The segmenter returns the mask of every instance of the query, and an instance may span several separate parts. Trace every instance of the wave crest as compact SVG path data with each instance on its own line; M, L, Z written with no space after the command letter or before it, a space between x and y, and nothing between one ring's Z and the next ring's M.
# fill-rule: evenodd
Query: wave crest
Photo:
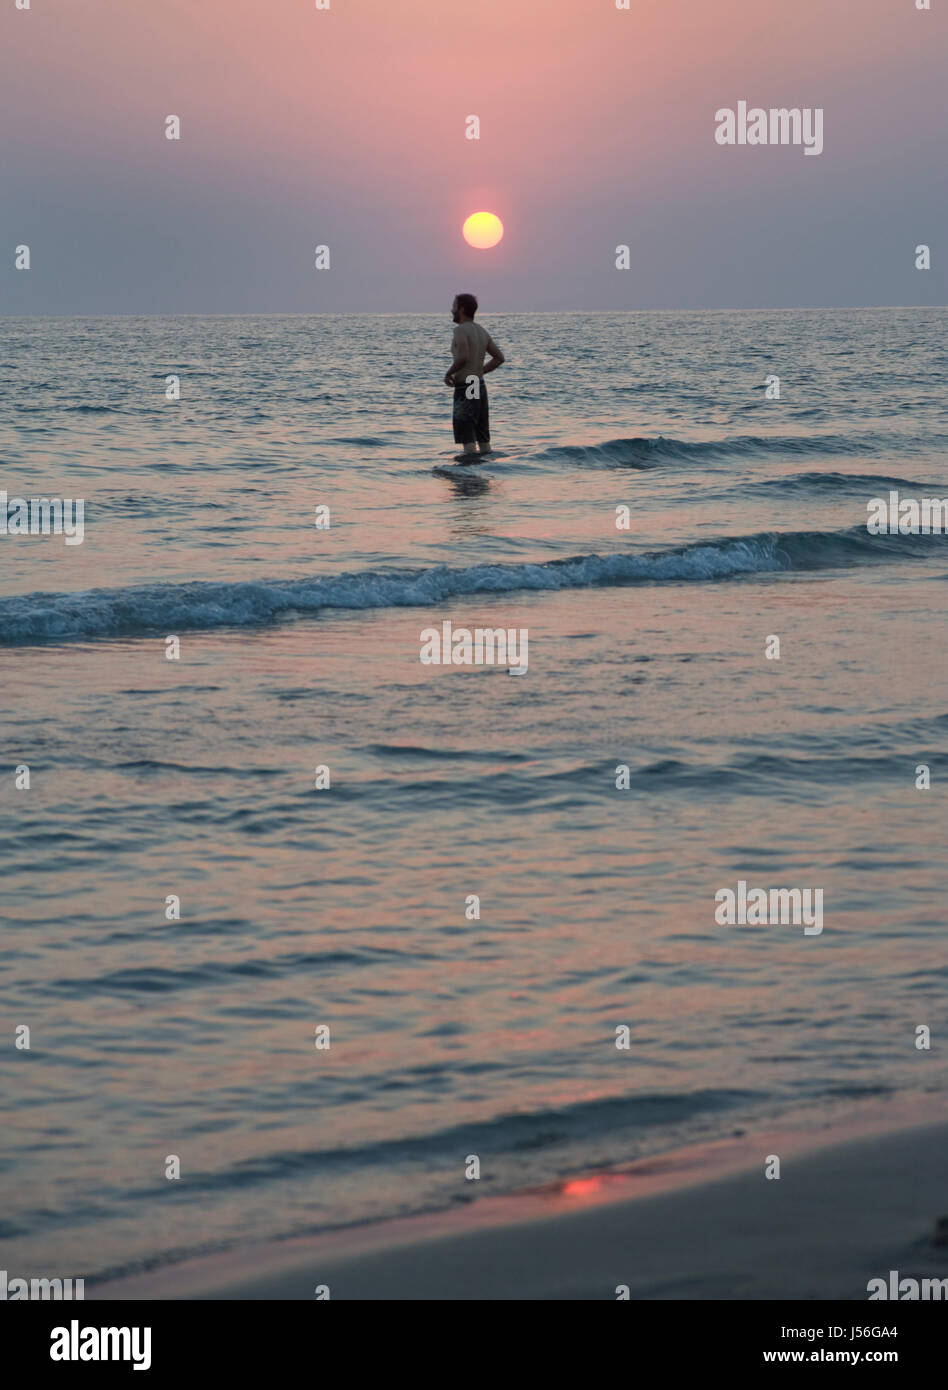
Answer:
M655 467L663 462L764 457L772 456L793 457L889 454L896 449L906 452L932 445L932 440L903 435L891 436L863 435L738 436L720 440L687 441L659 436L655 438L641 437L618 438L593 445L570 445L552 446L534 457L545 460L604 466Z
M0 645L265 625L295 614L335 609L362 610L396 607L426 607L452 599L493 594L658 583L715 581L743 575L832 568L918 557L946 541L944 535L872 536L862 527L840 532L773 532L687 544L662 551L579 556L540 562L483 564L465 568L434 567L422 570L368 571L294 580L172 583L67 593L41 593L0 600Z

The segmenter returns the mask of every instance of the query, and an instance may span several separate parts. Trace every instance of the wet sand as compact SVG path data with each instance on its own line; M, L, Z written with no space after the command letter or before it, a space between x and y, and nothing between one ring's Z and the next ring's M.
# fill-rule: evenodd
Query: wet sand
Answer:
M416 1218L216 1256L87 1290L90 1298L312 1299L323 1285L333 1299L501 1300L616 1299L625 1285L630 1299L868 1300L867 1282L897 1269L900 1278L948 1278L948 1247L933 1242L937 1218L948 1214L948 1124L866 1136L827 1134L815 1148L813 1134L758 1135L685 1151L637 1165L621 1177L578 1179L551 1192L477 1201L462 1213ZM782 1160L779 1180L763 1176L770 1155Z

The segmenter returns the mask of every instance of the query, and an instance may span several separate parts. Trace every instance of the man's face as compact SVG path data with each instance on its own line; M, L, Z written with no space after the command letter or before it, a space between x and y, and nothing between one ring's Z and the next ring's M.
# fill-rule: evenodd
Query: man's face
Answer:
M457 298L453 302L451 311L453 322L460 323L458 304Z

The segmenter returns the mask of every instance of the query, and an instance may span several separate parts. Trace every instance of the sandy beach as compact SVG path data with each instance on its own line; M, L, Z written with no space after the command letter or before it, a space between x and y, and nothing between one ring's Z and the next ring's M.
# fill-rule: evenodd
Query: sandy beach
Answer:
M789 1132L708 1145L637 1165L622 1177L578 1179L556 1192L478 1201L461 1214L382 1224L313 1241L290 1241L201 1260L86 1290L89 1298L312 1299L322 1285L333 1299L420 1300L616 1300L623 1284L632 1300L867 1300L870 1278L948 1279L948 1247L934 1244L936 1220L948 1213L945 1161L948 1125L905 1128L882 1136L826 1131L821 1140ZM780 1180L764 1178L765 1160L774 1153L782 1159Z

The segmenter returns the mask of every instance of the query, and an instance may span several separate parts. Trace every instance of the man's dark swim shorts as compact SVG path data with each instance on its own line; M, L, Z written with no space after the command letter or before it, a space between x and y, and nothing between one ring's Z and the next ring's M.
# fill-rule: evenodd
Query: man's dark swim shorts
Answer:
M453 419L454 440L458 444L476 443L487 444L490 440L489 411L486 384L480 377L477 381L478 396L468 400L468 391L475 391L475 383L463 382L454 386Z

